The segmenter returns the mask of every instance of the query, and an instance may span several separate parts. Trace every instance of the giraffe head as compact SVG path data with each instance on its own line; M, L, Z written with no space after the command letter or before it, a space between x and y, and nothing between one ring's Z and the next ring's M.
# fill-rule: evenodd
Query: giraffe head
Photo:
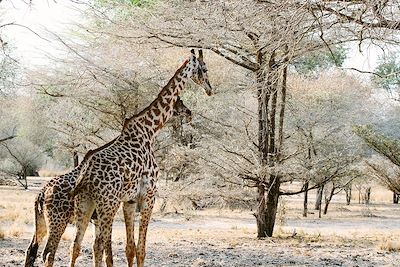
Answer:
M204 61L203 60L203 53L201 49L200 49L198 53L199 53L198 57L196 57L194 49L192 49L190 58L189 63L192 64L193 68L190 78L197 84L202 87L205 91L207 95L212 95L213 91L208 78L207 71L207 67Z
M192 113L190 109L185 106L183 102L178 95L177 103L176 101L173 112L174 117L175 116L184 116L186 122L190 122L192 119Z

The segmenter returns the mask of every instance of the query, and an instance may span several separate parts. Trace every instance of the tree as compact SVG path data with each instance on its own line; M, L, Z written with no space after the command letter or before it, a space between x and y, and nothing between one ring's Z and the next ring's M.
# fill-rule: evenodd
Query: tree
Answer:
M38 147L31 143L26 141L22 142L17 139L12 140L14 141L6 142L2 143L1 145L6 152L4 153L7 158L0 160L0 172L5 179L12 179L16 181L23 187L26 189L28 189L27 176L37 175L37 170L41 163L43 153Z
M392 52L386 57L380 58L379 63L374 72L378 74L373 77L374 82L381 87L388 91L393 99L400 101L399 95L400 91L400 63L397 54Z
M0 129L10 135L15 137L0 143L0 171L4 179L16 179L23 187L27 188L26 176L37 175L37 171L46 157L52 138L45 126L46 122L43 118L43 112L45 112L45 108L39 104L34 96L27 93L25 95L9 97L3 99L0 109L0 114L1 118L0 125Z
M397 139L389 137L380 133L375 130L369 125L362 126L358 126L354 127L354 130L359 137L371 148L398 168L400 167L400 143ZM390 167L386 168L383 168L378 164L371 160L366 162L367 166L372 169L375 176L380 182L393 192L393 201L394 203L398 202L398 196L400 193L399 181L399 177L398 173L393 174L389 171Z
M113 45L120 42L151 46L158 49L162 46L197 47L206 48L223 57L234 64L243 68L247 88L252 88L256 98L256 121L252 122L256 129L256 142L251 142L253 147L246 152L243 161L247 161L253 171L248 173L237 168L237 175L243 179L242 183L252 183L256 188L257 207L256 218L259 237L271 236L273 231L281 183L290 179L284 169L285 162L290 155L291 150L284 150L286 137L284 128L286 105L287 84L290 65L305 54L325 47L335 59L334 46L348 41L381 38L385 28L396 29L393 20L396 16L388 12L389 7L396 7L396 1L388 1L383 3L372 1L323 1L315 2L290 0L292 1L214 1L205 2L191 1L158 1L153 5L138 8L129 1L129 5L125 5L127 1L111 2L113 9L107 9L89 6L88 11L93 11L99 23L87 29L94 37L109 37ZM127 49L128 45L119 51L128 58L140 50ZM88 71L78 74L93 76L90 68L84 70ZM91 57L74 53L83 61ZM101 56L112 54L104 51L111 51L106 49L101 52ZM237 152L229 148L224 148L230 154ZM111 65L118 66L119 61L114 60ZM90 79L95 80L96 75Z
M350 1L321 1L317 3L298 1L229 1L198 2L194 1L160 1L145 12L141 9L122 6L120 10L126 8L123 16L115 16L115 9L111 15L94 11L99 16L104 16L109 20L114 21L109 29L97 31L112 36L117 36L136 43L148 43L154 40L154 45L158 47L160 42L169 45L184 47L202 47L210 50L248 71L257 95L258 107L257 112L258 116L257 167L260 175L252 176L242 175L245 179L254 181L257 190L257 209L256 216L258 237L271 236L273 232L282 176L274 171L280 166L284 157L282 150L287 81L287 66L305 53L314 51L324 47L331 51L330 46L348 41L378 38L382 39L383 28L398 29L388 16L387 9L396 5L391 1L378 5L370 5L376 2ZM116 28L131 29L120 35ZM376 31L369 31L372 27Z
M354 132L370 147L374 150L379 154L383 156L389 160L397 166L400 166L400 141L396 139L386 136L380 133L373 129L372 125L360 125L354 127Z
M376 105L371 97L370 88L360 83L356 78L341 71L336 71L331 69L321 73L318 77L307 79L302 76L293 76L290 83L292 87L291 96L289 102L287 125L287 135L286 146L294 146L297 153L290 162L289 169L298 166L293 172L297 175L295 179L303 185L304 195L303 216L307 215L308 194L306 189L317 189L317 198L315 202L315 209L319 210L323 201L323 193L328 188L336 187L335 192L343 189L344 185L348 184L353 170L364 153L361 147L362 143L352 134L352 125L362 122L368 117L369 122L374 119Z

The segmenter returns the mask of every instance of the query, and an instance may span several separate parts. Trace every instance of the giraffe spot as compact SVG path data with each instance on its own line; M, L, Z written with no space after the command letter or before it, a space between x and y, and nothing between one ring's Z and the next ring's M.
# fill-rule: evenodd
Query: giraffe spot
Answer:
M133 143L131 146L134 148L139 148L140 146L140 144L138 143Z
M161 113L161 111L157 108L153 110L155 115L155 116L159 116Z

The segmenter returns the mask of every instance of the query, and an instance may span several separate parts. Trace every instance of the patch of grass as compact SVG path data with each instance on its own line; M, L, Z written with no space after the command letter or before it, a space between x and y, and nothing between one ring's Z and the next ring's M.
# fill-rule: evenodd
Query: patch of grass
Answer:
M12 224L14 225L9 226L7 234L8 238L9 237L19 238L20 237L24 234L25 230L24 228L17 224Z
M4 240L5 238L5 233L0 227L0 240Z
M2 222L7 221L14 222L18 219L19 215L19 214L18 210L10 209L6 209L6 210L0 217L0 221Z
M55 177L63 174L67 172L67 170L56 170L44 169L40 169L38 172L40 177Z
M379 244L379 249L386 251L393 252L399 252L400 250L400 241L391 240L386 238L384 238Z

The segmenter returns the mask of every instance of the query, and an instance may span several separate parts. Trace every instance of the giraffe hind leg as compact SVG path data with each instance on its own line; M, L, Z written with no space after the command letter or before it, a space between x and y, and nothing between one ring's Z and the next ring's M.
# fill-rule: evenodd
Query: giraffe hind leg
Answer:
M25 267L33 267L36 259L40 243L46 235L47 230L46 228L46 224L43 217L42 213L42 218L38 221L36 223L36 229L31 242L26 252Z
M146 238L148 225L150 220L154 203L155 198L151 190L149 191L148 191L143 200L140 215L139 237L137 251L137 265L138 267L142 267L144 266L145 254Z
M128 201L123 203L123 210L125 223L126 231L126 251L125 251L127 259L128 265L128 267L132 267L134 262L134 259L136 255L136 247L134 237L134 219L135 213L136 203L132 201Z
M40 216L36 216L35 221L36 219L35 226L35 232L30 244L26 252L26 254L25 267L33 267L34 265L35 260L36 260L39 247L40 244L47 232L46 225L43 213L42 213L38 215Z
M44 265L45 267L49 267L53 266L55 257L55 254L59 244L61 237L65 230L68 223L68 220L64 220L59 223L55 224L50 223L49 225L48 238L45 248L43 252L43 257Z

